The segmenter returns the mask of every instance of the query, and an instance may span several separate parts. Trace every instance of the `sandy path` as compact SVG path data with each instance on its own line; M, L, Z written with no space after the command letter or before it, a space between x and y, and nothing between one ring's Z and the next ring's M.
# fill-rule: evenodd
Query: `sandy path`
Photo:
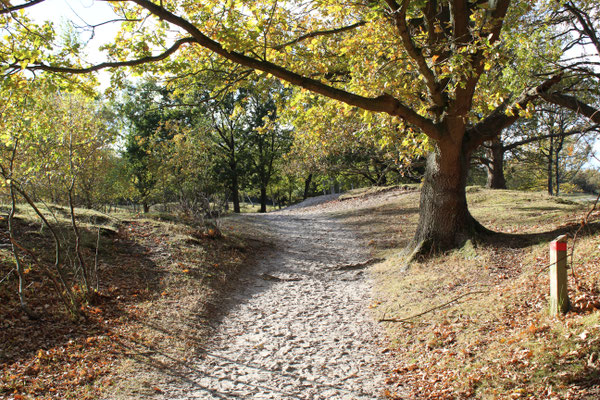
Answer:
M382 386L376 327L368 312L371 289L367 274L361 269L335 269L341 266L363 262L369 258L363 251L353 234L337 223L321 215L290 211L283 213L245 216L248 222L267 232L266 237L275 244L257 256L257 264L240 277L240 289L231 297L227 314L222 319L204 354L191 362L190 371L185 383L171 386L164 391L164 399L377 399Z

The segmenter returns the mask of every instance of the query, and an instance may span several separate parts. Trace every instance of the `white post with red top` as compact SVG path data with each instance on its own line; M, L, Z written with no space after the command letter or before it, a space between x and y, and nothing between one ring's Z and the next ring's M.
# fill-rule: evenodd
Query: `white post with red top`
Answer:
M567 283L567 235L561 235L550 243L550 315L555 316L561 313L566 313L569 309L569 303Z

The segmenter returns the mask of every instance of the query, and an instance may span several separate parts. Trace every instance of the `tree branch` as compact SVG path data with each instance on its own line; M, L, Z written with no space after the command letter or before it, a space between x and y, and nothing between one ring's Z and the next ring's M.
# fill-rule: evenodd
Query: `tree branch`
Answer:
M373 98L365 97L332 87L321 82L298 74L270 62L256 59L235 51L226 50L220 43L213 40L204 34L193 24L187 20L172 13L148 0L131 0L159 18L179 27L189 33L199 45L225 58L238 64L268 73L292 84L336 100L370 111L388 113L389 115L401 117L407 122L419 128L432 139L439 140L441 136L441 130L436 124L427 118L420 115L391 95L386 94Z
M11 13L19 10L24 9L43 2L44 0L32 0L32 1L15 6L7 7L4 3L0 4L0 15Z
M327 30L323 30L311 32L294 39L290 41L273 47L273 49L277 50L281 50L286 47L314 37L330 35L343 32L357 28L366 24L366 21L359 21L359 22L346 26L338 28Z
M412 315L408 317L397 319L399 318L383 318L378 320L378 322L394 322L399 323L408 322L412 319L416 318L445 307L461 299L470 295L486 293L491 292L488 290L483 290L481 291L474 291L465 293L454 298L444 303L426 310L417 314Z
M539 97L562 79L562 75L557 75L546 80L536 87L524 92L509 109L512 115L507 115L506 102L497 107L490 115L472 127L467 130L465 145L468 149L473 150L487 140L491 140L500 134L502 130L511 125L520 118L518 110L526 108L529 102Z
M480 48L469 63L473 71L471 74L464 74L461 78L461 82L457 82L456 99L450 112L453 116L462 117L471 109L473 96L478 83L484 69L485 48ZM492 12L492 25L487 36L489 36L489 43L494 44L499 38L508 9L511 0L497 0L494 10ZM461 32L464 30L455 22L455 29L459 30L455 35L456 40L464 47L474 39L471 34L470 37L463 40L458 40L468 34ZM453 19L459 18L456 14L463 6L466 1L454 0ZM468 33L468 22L469 16L466 16L466 22L461 22L465 25ZM467 6L465 13L471 12Z
M542 135L514 142L506 146L502 146L504 151L512 151L513 149L522 145L549 138L554 138L572 136L578 134L582 134L596 130L600 127L600 125L595 125L583 130L578 129L559 133Z
M590 40L595 47L600 56L600 41L597 36L592 22L589 20L589 16L585 14L582 10L578 8L571 2L566 2L564 6L573 16L577 19L581 26L581 31L579 28L575 27L581 35L582 31Z
M550 93L544 92L546 93L540 93L540 97L549 102L566 108L571 110L577 113L585 116L597 124L600 124L600 110L597 109L583 102L572 96L567 95L556 92Z
M398 5L395 0L385 0L392 11L393 16L404 47L409 55L415 61L420 73L424 76L431 100L438 106L442 108L446 106L446 102L444 97L437 84L436 78L433 72L428 66L425 58L422 53L421 49L416 46L410 35L406 21L406 9L408 5L408 0L403 0L402 5Z
M468 27L470 12L469 8L467 4L467 0L454 0L450 2L452 17L453 29L453 33L454 41L459 44L463 45L471 41L471 37Z
M27 69L32 71L39 70L61 73L83 74L98 71L106 68L121 67L129 67L164 60L177 51L183 44L196 42L194 38L188 37L176 41L171 47L161 54L154 56L148 56L133 60L124 61L106 62L84 68L66 67L54 66L41 64L28 66ZM16 67L19 65L15 64L10 67Z

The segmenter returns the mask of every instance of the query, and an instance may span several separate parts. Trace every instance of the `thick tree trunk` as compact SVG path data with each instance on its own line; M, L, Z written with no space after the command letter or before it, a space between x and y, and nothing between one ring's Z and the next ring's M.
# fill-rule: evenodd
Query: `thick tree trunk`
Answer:
M479 233L489 232L478 223L468 211L465 188L471 156L454 143L449 141L444 143L438 143L434 152L429 155L423 184L421 192L419 221L416 233L411 246L415 254L423 255L462 246L468 240L473 238Z
M487 175L487 180L486 187L492 189L506 189L506 182L503 169L504 153L504 149L499 137L491 141L491 147L488 151L489 158L491 163L486 165Z
M147 202L143 202L143 213L148 213L149 211L149 204Z

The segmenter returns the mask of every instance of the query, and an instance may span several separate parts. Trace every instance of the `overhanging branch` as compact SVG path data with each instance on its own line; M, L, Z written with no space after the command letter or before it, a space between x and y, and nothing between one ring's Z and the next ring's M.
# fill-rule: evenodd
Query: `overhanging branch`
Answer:
M441 131L435 123L419 114L389 94L385 94L374 98L366 97L351 93L328 85L316 80L308 78L268 61L256 59L235 51L225 49L219 42L213 40L201 32L194 24L183 18L148 0L130 0L144 8L159 18L179 27L192 36L197 44L231 61L250 68L268 73L278 78L305 89L365 110L377 112L384 112L390 115L401 117L407 122L417 127L430 137L437 140L441 138Z
M171 47L161 54L154 56L148 56L133 60L124 61L106 62L91 66L82 68L56 66L41 64L28 66L27 69L33 71L38 70L61 73L82 74L93 72L108 68L121 67L130 67L163 60L167 58L178 50L183 44L196 42L194 38L188 37L176 41ZM18 67L18 63L10 66L14 68Z
M0 4L0 15L5 14L11 13L16 11L30 7L43 2L44 0L32 0L32 1L24 3L19 5L7 7L4 3Z

